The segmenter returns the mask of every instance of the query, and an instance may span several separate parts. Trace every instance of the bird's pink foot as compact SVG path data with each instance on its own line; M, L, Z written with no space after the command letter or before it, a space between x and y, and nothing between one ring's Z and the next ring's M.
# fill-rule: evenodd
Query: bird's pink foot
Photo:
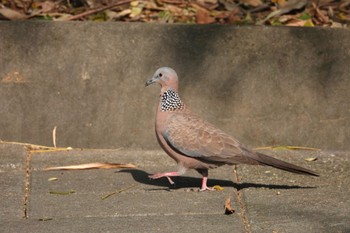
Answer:
M149 178L154 179L158 179L164 177L166 177L168 180L170 184L174 184L174 183L170 177L173 176L178 176L182 175L178 172L168 172L164 173L158 173L151 175L149 175Z
M206 191L212 191L216 190L212 187L201 187L203 188L199 189L199 192Z
M202 181L202 185L201 189L199 189L200 192L205 191L213 191L216 189L208 187L207 184L207 177L205 176L203 176Z

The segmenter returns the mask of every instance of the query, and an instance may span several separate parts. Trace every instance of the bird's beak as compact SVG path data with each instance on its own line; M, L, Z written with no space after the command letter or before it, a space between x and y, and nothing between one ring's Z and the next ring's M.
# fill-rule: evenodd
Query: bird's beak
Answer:
M157 81L157 77L153 77L147 81L145 85L146 87L156 82Z

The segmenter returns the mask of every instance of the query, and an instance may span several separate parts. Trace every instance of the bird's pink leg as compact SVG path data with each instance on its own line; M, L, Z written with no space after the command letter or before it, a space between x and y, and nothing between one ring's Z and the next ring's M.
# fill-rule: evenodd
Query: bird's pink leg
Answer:
M153 179L157 179L162 177L166 177L169 180L170 184L174 184L174 183L170 177L179 176L180 176L184 173L176 172L168 172L164 173L159 173L151 175L149 175L149 178Z
M207 185L207 181L208 177L207 176L203 176L202 181L202 185L200 190L198 191L208 191L206 190L210 191L212 191L215 189L213 188L209 188Z
M208 174L208 169L196 169L202 176L202 184L201 189L198 190L200 191L204 191L208 190L209 191L213 191L214 189L215 188L210 188L207 186Z

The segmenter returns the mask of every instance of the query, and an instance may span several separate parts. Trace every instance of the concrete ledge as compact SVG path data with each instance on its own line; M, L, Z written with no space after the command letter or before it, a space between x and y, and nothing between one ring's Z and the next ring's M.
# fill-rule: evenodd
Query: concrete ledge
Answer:
M317 147L325 149L350 149L350 91L350 31L313 28L241 27L214 24L209 26L111 23L92 23L0 22L0 140L19 141L48 145L52 144L52 129L57 126L57 146L108 148L126 147L152 149L158 148L154 133L154 115L159 89L155 87L144 88L144 83L159 66L171 66L177 70L181 80L180 91L183 98L194 111L250 146L284 144Z

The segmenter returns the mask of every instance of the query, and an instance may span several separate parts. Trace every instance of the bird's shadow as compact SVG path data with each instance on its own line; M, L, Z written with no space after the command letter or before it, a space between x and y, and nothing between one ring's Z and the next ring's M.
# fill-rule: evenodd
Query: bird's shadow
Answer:
M175 183L172 186L166 178L162 178L154 180L149 178L150 174L142 170L136 169L125 169L116 172L119 173L130 173L135 181L139 183L155 186L160 188L155 188L151 190L155 190L160 189L164 190L186 188L196 188L200 187L202 179L201 178L184 176L172 177L172 178ZM217 185L224 187L232 187L238 190L242 190L248 188L257 188L278 189L308 189L317 188L314 186L310 186L288 185L262 184L256 183L241 183L237 184L229 180L208 179L208 187L212 186Z

